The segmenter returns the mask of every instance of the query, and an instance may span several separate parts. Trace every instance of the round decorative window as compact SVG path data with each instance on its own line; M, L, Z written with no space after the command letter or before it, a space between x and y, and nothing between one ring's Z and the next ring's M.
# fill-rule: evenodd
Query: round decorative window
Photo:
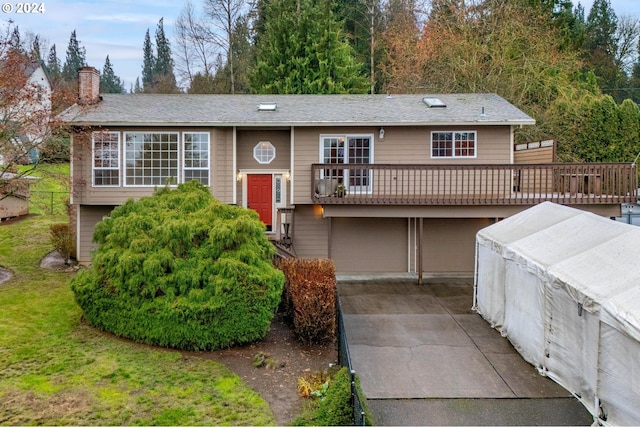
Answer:
M253 156L256 161L261 164L268 164L272 162L275 158L276 154L276 150L274 146L268 141L261 141L253 148Z

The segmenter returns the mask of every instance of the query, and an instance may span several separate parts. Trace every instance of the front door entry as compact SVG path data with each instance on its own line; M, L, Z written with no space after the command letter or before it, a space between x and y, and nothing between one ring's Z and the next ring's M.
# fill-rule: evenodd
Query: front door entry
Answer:
M268 231L272 231L273 204L272 201L272 183L273 179L271 174L247 174L247 207L256 211L258 214L261 220L266 226Z

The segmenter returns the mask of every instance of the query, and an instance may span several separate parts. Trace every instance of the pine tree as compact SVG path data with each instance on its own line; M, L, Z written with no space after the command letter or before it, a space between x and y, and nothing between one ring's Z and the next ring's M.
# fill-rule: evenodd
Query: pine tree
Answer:
M124 93L124 88L122 80L117 76L116 76L111 63L108 55L107 55L101 76L100 77L100 92L105 93Z
M178 92L173 66L173 60L171 56L171 52L169 40L166 38L163 26L163 18L161 18L158 24L155 35L157 52L154 70L154 91L160 93L173 93Z
M617 42L616 35L618 20L609 0L595 0L587 18L586 25L585 50L587 55L586 60L588 67L592 69L598 79L598 83L603 92L611 94L617 101L621 101L618 95L623 95L618 89L626 86L626 77L617 58Z
M46 65L50 76L55 79L61 75L61 67L60 62L57 56L55 43L50 49L47 59Z
M150 37L148 28L145 36L143 48L143 55L142 78L142 85L145 90L151 90L154 82L154 75L155 65L156 59L153 51L153 47Z
M86 51L84 47L82 47L77 39L75 30L73 30L71 34L66 54L66 60L62 69L62 75L67 82L77 81L78 70L86 65Z
M362 74L363 66L354 60L352 49L346 40L341 24L333 12L330 0L300 0L299 4L286 0L273 0L267 5L265 31L259 39L257 65L251 74L252 88L259 93L288 93L293 94L308 93L367 93L369 86L368 81Z
M30 57L34 60L40 62L42 59L40 41L39 37L37 34L33 39L31 48Z

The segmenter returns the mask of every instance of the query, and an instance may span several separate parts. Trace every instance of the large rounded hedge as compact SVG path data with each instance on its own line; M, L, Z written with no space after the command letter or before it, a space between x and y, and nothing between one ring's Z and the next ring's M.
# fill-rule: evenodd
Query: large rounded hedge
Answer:
M192 181L172 190L165 188L136 202L130 201L114 210L110 216L97 224L93 239L99 245L92 255L92 266L78 273L71 284L77 302L91 325L117 335L148 344L191 350L212 350L255 341L265 337L280 299L284 280L283 274L272 265L274 249L265 235L265 228L255 212L240 207L223 204L212 197L206 188Z

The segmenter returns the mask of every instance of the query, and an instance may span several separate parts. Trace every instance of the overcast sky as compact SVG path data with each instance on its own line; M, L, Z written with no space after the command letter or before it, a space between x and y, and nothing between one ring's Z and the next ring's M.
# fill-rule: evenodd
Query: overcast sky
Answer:
M173 24L183 8L184 0L46 0L35 4L44 5L44 13L18 13L19 2L12 0L0 0L2 11L0 15L4 25L7 20L13 20L22 33L29 32L38 34L46 41L48 46L55 44L59 59L64 62L70 35L75 28L79 42L86 48L88 64L101 70L108 53L117 75L124 79L127 91L141 73L142 59L142 47L146 30L149 29L152 39L159 20L164 17L165 32L169 37L173 37ZM610 0L617 15L630 15L640 18L640 0ZM594 0L580 0L587 14ZM200 5L199 0L191 0L198 9Z

